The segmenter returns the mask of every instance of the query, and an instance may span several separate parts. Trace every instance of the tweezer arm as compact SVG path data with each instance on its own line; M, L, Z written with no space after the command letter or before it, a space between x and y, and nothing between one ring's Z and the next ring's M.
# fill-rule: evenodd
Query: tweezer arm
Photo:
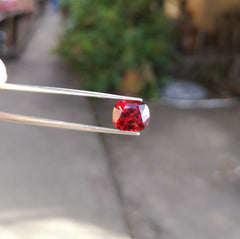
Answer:
M20 115L16 114L12 114L3 112L0 112L0 119L3 120L16 122L21 123L34 125L41 126L51 127L64 129L68 129L75 130L101 133L118 134L127 135L138 136L141 134L138 132L122 131L120 130L108 128L89 125L73 123L66 122L40 118L27 116Z
M0 89L7 90L21 91L28 92L34 92L54 94L72 95L79 96L91 97L100 98L114 99L123 100L127 100L142 101L141 98L117 95L88 91L81 90L60 88L44 86L23 85L15 84L10 84L6 83L7 79L7 75L6 68L4 64L0 58ZM2 112L0 112L0 119L10 121L27 124L42 126L52 127L66 129L104 133L118 134L127 135L134 135L136 136L141 134L138 132L132 132L96 126L82 124L53 120L40 118L21 115L13 114Z
M58 88L56 87L40 86L23 85L6 83L0 85L0 89L11 90L17 91L32 92L46 93L53 94L73 95L77 96L81 96L99 98L115 99L122 100L128 100L143 101L141 98L133 97L104 93L89 91L72 89Z
M135 132L123 131L115 129L89 125L73 123L48 119L26 116L1 112L0 113L0 119L3 120L12 121L27 124L42 126L52 127L65 129L69 129L83 131L87 131L101 133L117 134L138 136L141 133ZM27 85L11 84L5 83L0 85L0 89L9 90L29 92L34 92L54 94L81 96L100 98L114 99L123 100L129 100L142 101L141 98L118 95L103 93L88 91L72 89L60 88L44 86L35 86Z

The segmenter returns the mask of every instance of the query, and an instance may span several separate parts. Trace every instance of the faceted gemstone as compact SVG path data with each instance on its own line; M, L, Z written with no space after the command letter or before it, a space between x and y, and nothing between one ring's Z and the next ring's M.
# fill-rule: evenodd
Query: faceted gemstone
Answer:
M117 103L116 103L114 108L112 117L113 119L113 123L115 127L121 130L128 131L140 131L144 129L148 124L150 119L150 112L148 107L145 103L137 101L134 101L124 100Z

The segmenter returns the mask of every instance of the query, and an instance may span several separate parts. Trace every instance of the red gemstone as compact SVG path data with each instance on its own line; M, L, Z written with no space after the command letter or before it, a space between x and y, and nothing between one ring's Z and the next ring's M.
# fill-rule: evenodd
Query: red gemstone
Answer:
M124 100L117 103L116 103L114 108L113 110L113 114L112 119L113 117L113 123L115 127L121 130L128 131L140 131L144 129L148 124L150 119L150 112L148 107L145 103L137 101L134 101Z

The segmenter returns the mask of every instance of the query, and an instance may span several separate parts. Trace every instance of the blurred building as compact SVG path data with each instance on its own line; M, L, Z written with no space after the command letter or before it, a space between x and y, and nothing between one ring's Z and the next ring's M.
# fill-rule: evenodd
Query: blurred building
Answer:
M0 56L14 56L20 52L23 47L26 43L26 39L32 27L38 13L41 12L47 0L0 0Z
M240 38L240 1L238 0L165 0L164 7L166 13L171 19L180 20L179 24L184 34L187 34L188 39L184 44L185 49L191 51L201 49L201 50L212 42L213 43L212 47L218 47L219 51L229 52L230 51L235 52L240 50L239 46Z
M193 23L198 27L204 30L208 31L212 31L216 30L218 24L217 23L218 20L225 15L230 14L230 13L235 14L233 13L239 14L240 10L240 1L238 0L186 0L186 11L190 13L192 17Z
M169 18L173 19L178 29L180 38L179 41L179 46L182 51L183 52L188 54L186 68L181 68L190 74L187 76L195 75L195 78L204 78L204 81L210 82L213 81L219 85L223 85L240 95L240 0L164 0L164 9Z

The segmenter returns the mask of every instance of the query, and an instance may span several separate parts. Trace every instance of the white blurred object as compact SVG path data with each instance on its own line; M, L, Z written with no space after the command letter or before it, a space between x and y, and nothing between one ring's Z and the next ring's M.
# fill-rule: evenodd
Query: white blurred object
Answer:
M166 87L164 89L160 90L161 98L160 100L162 104L184 109L205 108L214 108L231 107L237 104L238 104L238 100L235 98L219 98L215 99L213 98L209 98L209 95L207 90L201 86L196 83L192 82L182 81L184 80L179 80L172 83Z
M208 94L207 90L203 87L197 84L197 83L180 80L173 82L165 88L163 89L161 93L163 98L172 99L181 99L190 100L199 99L203 99L207 98Z
M0 58L0 85L4 84L5 82L6 84L7 78L7 73L5 65Z

